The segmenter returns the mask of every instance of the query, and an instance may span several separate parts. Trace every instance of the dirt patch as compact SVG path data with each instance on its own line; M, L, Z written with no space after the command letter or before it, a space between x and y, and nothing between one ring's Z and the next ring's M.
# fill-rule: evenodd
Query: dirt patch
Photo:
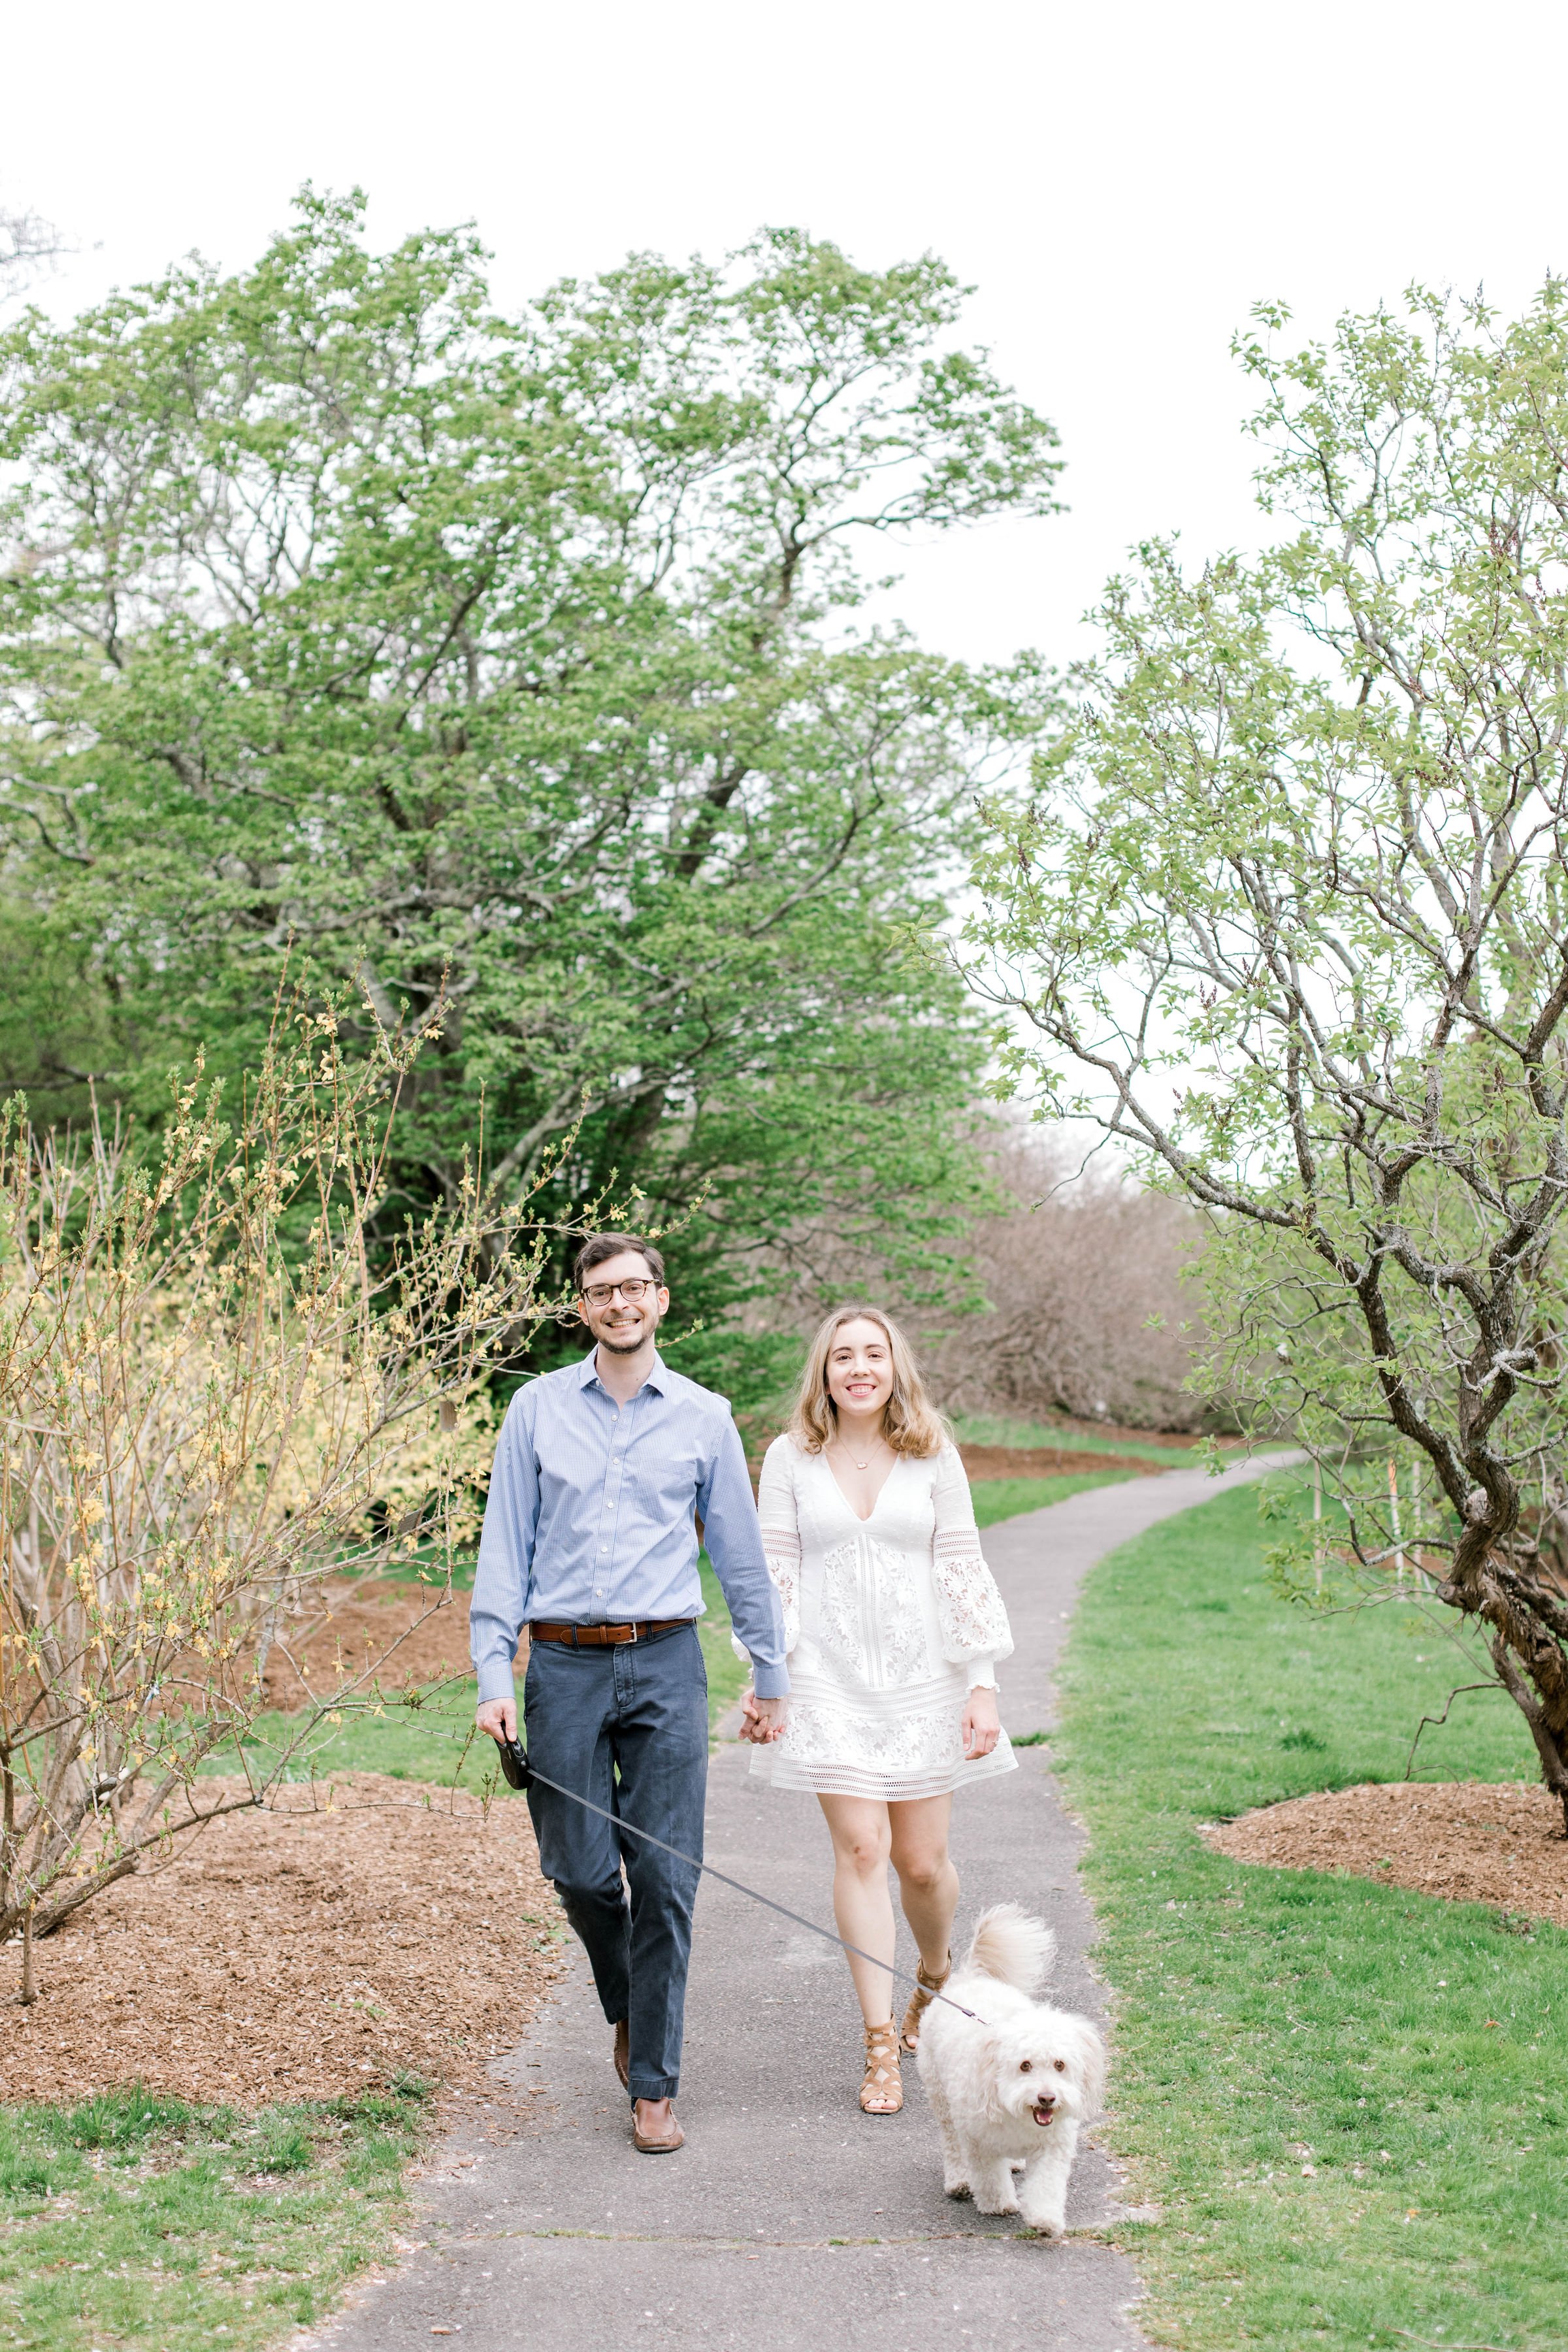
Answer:
M1359 1875L1448 1899L1485 1903L1568 1927L1568 1843L1563 1840L1561 1809L1543 1789L1520 1784L1370 1784L1300 1798L1251 1813L1204 1835L1213 1850L1239 1861Z
M290 1713L305 1706L318 1695L370 1673L384 1689L423 1688L452 1677L468 1678L472 1672L468 1643L468 1595L390 1580L343 1581L311 1589L296 1614L284 1614L268 1654L264 1685L267 1706Z
M972 1481L1079 1475L1108 1471L1158 1476L1173 1465L1137 1456L1047 1447L1013 1447L965 1444L959 1449L967 1475Z
M1117 1424L1099 1420L1076 1420L1063 1416L1059 1422L1051 1424L1078 1434L1090 1436L1101 1442L1154 1444L1163 1447L1193 1449L1207 1442L1204 1432L1173 1432ZM1244 1444L1244 1439L1226 1435L1219 1437L1217 1442L1222 1449Z
M352 1774L327 1791L284 1786L268 1809L238 1811L200 1832L167 1864L124 1879L37 1947L40 2000L29 2009L6 2004L0 2039L0 2097L64 2101L135 2081L171 2095L253 2106L281 2099L355 2094L402 2071L444 2085L478 2084L489 2056L511 2047L557 1971L562 1927L553 1895L541 1877L526 1805L513 1797L483 1810L477 1799L369 1774ZM202 1781L202 1799L241 1792L241 1782ZM5 1955L19 1976L19 1945Z

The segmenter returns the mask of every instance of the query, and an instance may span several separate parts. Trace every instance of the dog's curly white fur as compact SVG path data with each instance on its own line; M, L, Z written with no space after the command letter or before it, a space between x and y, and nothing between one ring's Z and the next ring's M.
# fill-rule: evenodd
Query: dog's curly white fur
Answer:
M962 1966L942 1989L952 2000L976 2012L977 2023L941 2000L932 2003L921 2022L917 2064L943 2139L945 2192L955 2198L970 2194L979 2210L992 2214L1018 2213L1028 2227L1051 2237L1064 2232L1067 2188L1080 2128L1097 2111L1103 2088L1104 2048L1098 2032L1088 2021L1033 1999L1055 1955L1055 1938L1049 1928L1015 1905L1001 1905L982 1916Z

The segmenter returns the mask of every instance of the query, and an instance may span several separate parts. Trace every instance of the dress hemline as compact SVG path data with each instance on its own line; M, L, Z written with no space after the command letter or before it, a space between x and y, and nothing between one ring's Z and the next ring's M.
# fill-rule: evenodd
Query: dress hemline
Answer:
M840 1763L807 1762L777 1756L771 1747L754 1749L749 1775L776 1789L807 1793L859 1796L881 1801L909 1801L952 1793L1017 1769L1017 1759L1005 1736L989 1757L973 1761L959 1761L931 1769L896 1774Z

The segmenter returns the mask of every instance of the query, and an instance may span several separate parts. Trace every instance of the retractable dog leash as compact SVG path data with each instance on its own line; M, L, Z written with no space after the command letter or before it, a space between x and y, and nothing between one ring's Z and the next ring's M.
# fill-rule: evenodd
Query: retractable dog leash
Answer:
M511 1789L524 1791L534 1780L609 1822L618 1831L632 1834L810 1932L921 1990L976 2023L986 2022L972 2011L944 1993L921 1983L920 1978L875 1957L839 1936L714 1867L689 1855L618 1815L542 1775L531 1766L525 1750L516 1739L497 1740L502 1773Z

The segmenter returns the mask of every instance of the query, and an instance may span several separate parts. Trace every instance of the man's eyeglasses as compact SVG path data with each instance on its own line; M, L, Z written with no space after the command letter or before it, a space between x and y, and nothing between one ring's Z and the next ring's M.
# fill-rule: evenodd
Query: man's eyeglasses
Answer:
M584 1286L582 1296L590 1306L599 1307L609 1305L618 1293L624 1303L637 1304L658 1286L651 1278L635 1278L615 1284L588 1284Z

